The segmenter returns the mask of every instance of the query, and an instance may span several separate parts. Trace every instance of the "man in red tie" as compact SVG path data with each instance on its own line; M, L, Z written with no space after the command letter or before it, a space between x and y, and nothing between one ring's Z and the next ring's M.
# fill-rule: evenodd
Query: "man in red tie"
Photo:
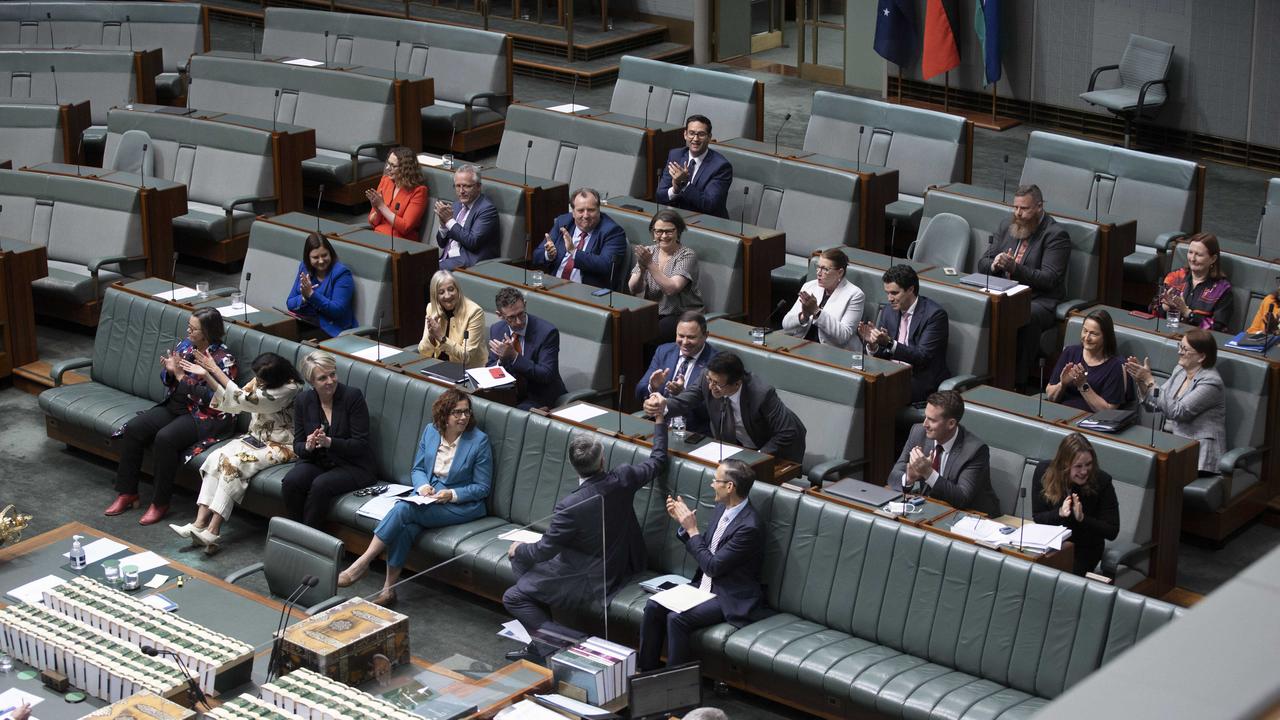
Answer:
M913 426L900 456L889 476L888 486L895 489L901 488L906 492L920 492L958 508L978 511L993 517L1002 514L998 499L991 486L989 474L989 448L980 438L967 431L959 424L964 412L964 401L957 391L940 391L930 395L926 403L924 423Z
M555 220L552 230L544 236L544 242L535 248L531 266L565 280L606 288L619 289L625 271L626 235L622 228L600 210L600 195L595 189L581 188L574 192L571 201L571 212L561 215Z
M978 263L977 272L1007 277L1031 288L1031 318L1019 331L1015 382L1021 387L1025 385L1029 371L1039 351L1041 332L1056 326L1056 306L1064 298L1066 274L1072 245L1067 231L1045 212L1042 193L1035 184L1020 186L1015 190L1012 215L1001 223L988 250Z

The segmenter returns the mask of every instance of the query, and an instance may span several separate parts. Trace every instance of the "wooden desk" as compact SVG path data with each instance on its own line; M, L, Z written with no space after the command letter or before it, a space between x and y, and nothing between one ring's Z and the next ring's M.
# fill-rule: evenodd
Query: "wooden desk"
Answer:
M375 345L374 340L360 335L346 335L324 340L319 343L320 348L355 361L376 365L420 380L453 389L494 402L511 406L516 406L516 393L514 385L485 389L476 388L473 383L456 384L436 379L423 373L424 369L443 362L434 358L427 358L410 351L391 351L379 358L367 359L354 354Z
M168 280L156 278L145 278L141 280L124 280L118 281L112 285L121 291L179 307L185 310L192 311L201 308L218 308L228 306L232 299L224 296L211 296L204 301L195 296L174 302L154 296L171 292L174 287L181 289L187 287L180 284L175 284ZM223 317L225 321L287 339L296 341L303 333L298 321L289 316L270 308L260 308L255 311ZM242 363L251 359L241 359Z
M1028 288L1016 294L987 293L984 289L959 283L956 276L947 275L943 268L934 268L919 274L920 278L968 291L989 295L992 305L988 349L988 361L993 384L999 387L1012 389L1015 383L1017 338L1019 330L1029 322L1032 291Z
M0 378L8 377L14 369L38 360L38 355L32 282L48 275L47 249L43 246L0 239Z
M532 176L491 166L483 166L481 170L484 182L498 182L523 188L525 196L526 215L525 219L530 238L523 258L532 259L533 242L540 242L545 234L551 230L557 217L568 212L570 190L566 183Z

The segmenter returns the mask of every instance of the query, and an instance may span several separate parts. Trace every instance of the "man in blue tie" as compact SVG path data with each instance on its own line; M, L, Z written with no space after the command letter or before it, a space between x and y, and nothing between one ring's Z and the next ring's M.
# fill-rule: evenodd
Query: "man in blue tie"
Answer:
M733 177L733 168L724 156L709 148L712 126L709 117L695 114L687 118L684 133L686 147L670 150L668 161L655 193L658 203L726 218L728 214L726 200Z
M531 265L557 277L602 288L619 289L626 268L622 267L625 260L627 241L625 231L606 214L600 211L600 194L592 188L580 188L574 192L571 201L571 212L557 217L550 233L544 235L544 242L535 247Z
M636 398L642 402L655 392L668 397L678 395L687 387L693 387L701 381L707 364L718 352L707 340L708 336L707 321L702 313L690 310L685 312L679 317L676 328L676 341L659 345L647 370L635 387ZM708 434L711 428L705 418L686 417L686 426L690 431Z
M645 607L637 665L640 672L658 668L664 639L667 645L668 665L678 665L690 660L690 636L698 629L726 621L739 628L768 616L771 612L765 604L761 576L765 545L764 523L747 499L755 476L750 466L739 460L724 460L718 466L712 483L716 504L707 527L708 534L700 532L696 516L679 497L668 496L666 504L668 515L678 523L677 536L699 565L691 584L715 595L695 607L677 613L650 599Z
M483 260L499 256L501 242L498 209L482 191L480 170L474 165L464 164L455 171L453 179L457 201L453 203L437 201L434 207L439 223L436 241L440 248L439 268L451 271L472 266Z

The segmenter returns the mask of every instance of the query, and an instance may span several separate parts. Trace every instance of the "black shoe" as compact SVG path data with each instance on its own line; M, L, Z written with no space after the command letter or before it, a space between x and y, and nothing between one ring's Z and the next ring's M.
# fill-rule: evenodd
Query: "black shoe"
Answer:
M505 654L506 659L513 662L523 660L541 665L545 665L545 657L537 650L532 643L518 650L510 651Z

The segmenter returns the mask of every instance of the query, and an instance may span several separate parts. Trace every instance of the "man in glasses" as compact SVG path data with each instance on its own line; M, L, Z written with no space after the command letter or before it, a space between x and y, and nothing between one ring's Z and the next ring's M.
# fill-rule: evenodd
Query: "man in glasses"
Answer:
M480 170L474 165L465 163L455 171L453 179L457 200L452 203L436 200L435 211L440 225L435 239L441 250L438 268L451 271L472 266L483 260L496 257L500 254L500 226L498 209L482 191Z
M687 118L684 131L685 147L672 150L656 191L657 203L727 218L726 198L733 178L732 166L724 156L710 148L712 125L709 118L695 114Z
M490 327L488 366L499 364L516 378L517 407L524 409L554 407L558 398L567 391L557 368L560 341L558 329L550 323L527 313L523 295L516 288L504 287L495 296L495 307L499 320Z

